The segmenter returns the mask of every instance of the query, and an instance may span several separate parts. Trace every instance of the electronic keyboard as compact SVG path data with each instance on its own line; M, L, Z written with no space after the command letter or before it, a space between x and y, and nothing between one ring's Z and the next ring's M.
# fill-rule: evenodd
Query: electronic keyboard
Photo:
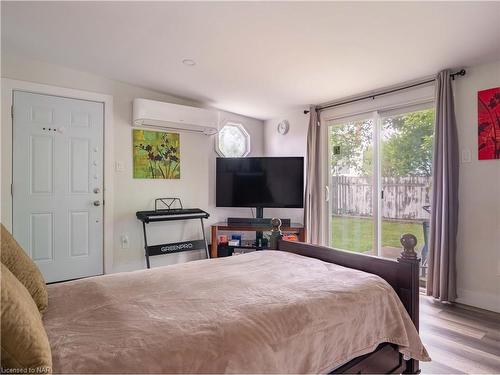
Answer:
M155 209L146 211L136 211L136 217L142 222L144 237L144 242L146 265L148 269L151 267L150 260L150 256L162 255L167 254L194 250L204 248L208 260L210 257L208 246L206 239L203 219L207 219L210 215L205 211L198 208L184 209L180 198L157 198L155 201ZM159 222L185 220L190 220L192 219L200 219L202 235L202 239L196 240L191 240L173 243L167 243L152 245L148 245L146 224L153 222Z
M151 222L166 221L178 220L195 219L206 219L210 216L207 212L202 210L198 208L184 209L180 209L176 208L174 209L164 209L145 211L140 211L136 212L136 217L141 221L147 223Z

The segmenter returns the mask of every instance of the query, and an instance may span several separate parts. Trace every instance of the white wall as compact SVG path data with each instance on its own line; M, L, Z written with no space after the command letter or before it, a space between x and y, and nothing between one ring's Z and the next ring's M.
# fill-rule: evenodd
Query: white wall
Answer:
M458 302L500 312L500 160L478 161L477 156L477 91L500 86L500 61L495 63L467 68L467 76L458 78L455 82L455 104L460 146L460 150L471 150L473 162L460 164L460 198L457 265L458 277ZM308 119L298 110L287 113L276 119L265 121L265 155L275 156L284 155L305 155ZM281 119L288 119L291 125L289 133L285 136L279 135L274 128ZM302 210L295 210L293 217L302 218ZM342 107L337 114L342 116Z
M303 113L305 106L289 112L278 118L265 121L264 128L264 148L266 156L306 156L306 144L309 116ZM271 217L290 218L294 222L303 223L303 209L265 209L265 217ZM288 120L290 125L288 133L284 135L277 133L277 124L283 120Z
M477 91L500 86L500 60L495 63L467 68L467 75L458 79L455 84L455 108L457 120L460 150L469 150L472 154L472 163L460 163L459 214L458 245L457 264L459 302L500 312L500 160L477 160Z
M215 154L214 138L181 132L181 180L144 180L132 178L132 133L131 120L133 99L137 97L183 104L196 104L186 100L119 82L91 74L37 61L29 60L18 56L2 54L2 77L94 92L112 95L114 102L114 153L115 161L122 161L125 167L124 172L116 172L111 176L114 180L114 232L113 271L118 271L145 268L141 223L135 217L135 211L153 208L153 200L158 197L180 197L186 207L199 207L208 211L211 215L208 224L224 219L228 216L250 216L250 210L238 209L215 209ZM151 243L173 242L202 237L198 222L192 221L185 224L177 223L151 224ZM251 156L262 156L264 151L263 140L263 121L224 112L221 118L242 123L251 136ZM192 252L166 255L152 258L152 265L168 264L203 257L203 252ZM11 138L2 136L2 172L11 169L11 155L8 151L12 147L3 147L11 142ZM10 202L10 179L6 179L2 173L2 202ZM10 210L2 209L1 221L9 228L11 223ZM120 237L124 234L129 236L130 249L120 249ZM11 121L2 121L2 134L11 125ZM9 111L3 100L2 111Z

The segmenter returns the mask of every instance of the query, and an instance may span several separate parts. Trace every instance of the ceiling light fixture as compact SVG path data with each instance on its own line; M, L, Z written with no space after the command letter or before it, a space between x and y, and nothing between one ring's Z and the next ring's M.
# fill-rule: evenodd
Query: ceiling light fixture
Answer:
M183 59L182 62L183 64L188 66L192 66L196 65L196 62L194 60L187 58L185 59Z

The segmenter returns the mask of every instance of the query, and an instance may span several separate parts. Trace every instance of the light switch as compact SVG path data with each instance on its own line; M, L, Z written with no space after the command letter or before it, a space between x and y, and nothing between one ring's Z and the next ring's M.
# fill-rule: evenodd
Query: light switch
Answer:
M462 163L471 163L471 151L468 149L463 149L461 153L461 159Z
M124 163L120 161L116 161L118 162L115 162L115 171L118 172L123 172L124 170Z
M122 234L121 237L121 248L124 249L128 249L129 247L129 239L127 235L126 234Z

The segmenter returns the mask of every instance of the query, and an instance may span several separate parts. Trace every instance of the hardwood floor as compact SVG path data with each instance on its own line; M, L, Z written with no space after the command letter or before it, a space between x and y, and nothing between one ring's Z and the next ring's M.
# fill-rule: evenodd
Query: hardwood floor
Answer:
M452 305L442 304L429 297L421 296L420 301L420 334L423 342L432 358L432 362L421 362L420 366L423 374L430 374L491 373L500 374L500 314L459 305Z

